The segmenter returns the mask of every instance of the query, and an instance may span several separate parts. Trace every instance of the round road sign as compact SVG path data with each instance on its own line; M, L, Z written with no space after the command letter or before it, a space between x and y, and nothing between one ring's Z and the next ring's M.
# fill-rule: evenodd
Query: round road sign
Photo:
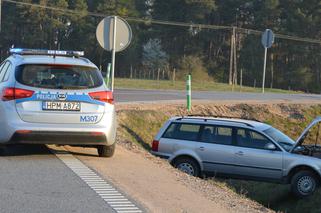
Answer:
M108 51L112 51L113 47L114 25L115 16L110 16L105 18L101 21L97 27L96 32L96 36L99 43L104 49ZM129 24L122 18L117 16L116 21L116 33L115 52L119 52L125 49L130 44L132 37L132 31Z
M272 31L273 30L267 29L266 29L262 35L262 40L261 38L262 45L266 48L270 48L274 42L275 35L274 34Z

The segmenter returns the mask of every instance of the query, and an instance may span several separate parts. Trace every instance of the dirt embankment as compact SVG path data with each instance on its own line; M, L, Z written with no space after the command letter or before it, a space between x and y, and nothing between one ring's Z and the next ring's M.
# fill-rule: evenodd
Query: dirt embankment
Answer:
M97 159L96 154L96 150L92 149L74 148L67 148L85 163L113 182L118 186L144 205L152 212L267 212L273 211L256 202L251 200L241 193L238 194L236 189L227 185L225 182L214 180L210 181L188 176L174 169L164 160L152 156L148 151L151 141L165 120L172 116L179 115L187 115L183 105L172 104L152 105L139 104L130 106L124 105L118 106L118 117L119 125L117 143L118 141L118 147L114 157L110 159ZM258 104L254 105L248 104L236 104L216 105L212 103L193 106L193 111L189 114L207 115L228 116L258 119L271 124L283 130L291 136L297 136L304 127L311 119L317 115L321 115L321 105L310 105ZM288 209L275 209L285 211ZM267 207L269 204L262 203Z

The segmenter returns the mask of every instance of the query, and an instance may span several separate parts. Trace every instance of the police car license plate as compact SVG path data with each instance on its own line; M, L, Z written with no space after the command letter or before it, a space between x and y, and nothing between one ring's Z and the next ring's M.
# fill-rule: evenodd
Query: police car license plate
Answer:
M81 107L81 106L80 102L72 102L54 101L45 101L43 102L42 103L42 109L44 110L61 111L80 111Z

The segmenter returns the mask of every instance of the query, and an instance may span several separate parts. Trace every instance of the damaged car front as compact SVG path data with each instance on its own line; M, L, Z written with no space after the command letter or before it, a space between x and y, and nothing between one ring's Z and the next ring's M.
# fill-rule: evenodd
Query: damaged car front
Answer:
M321 145L320 147L318 140L319 142L320 127L321 117L317 117L307 126L299 137L296 141L296 142L289 151L291 153L302 154L308 156L319 158L321 158ZM309 134L313 128L316 128L315 138L313 134L310 135L310 140L305 140L307 139Z

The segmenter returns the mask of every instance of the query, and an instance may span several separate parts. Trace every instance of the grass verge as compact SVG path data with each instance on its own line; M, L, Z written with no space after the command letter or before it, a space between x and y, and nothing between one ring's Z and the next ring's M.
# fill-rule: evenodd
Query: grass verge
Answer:
M175 81L175 82L167 80L159 80L161 81L154 80L138 79L116 78L115 81L115 88L124 88L147 89L170 90L185 90L186 86L185 81ZM238 84L234 87L230 85L222 83L213 82L205 81L192 81L192 89L199 91L228 91L233 92L231 91L238 92L257 92L255 93L261 92L261 88L247 87L246 86L240 87ZM266 88L264 92L281 93L298 93L300 92L286 90Z

